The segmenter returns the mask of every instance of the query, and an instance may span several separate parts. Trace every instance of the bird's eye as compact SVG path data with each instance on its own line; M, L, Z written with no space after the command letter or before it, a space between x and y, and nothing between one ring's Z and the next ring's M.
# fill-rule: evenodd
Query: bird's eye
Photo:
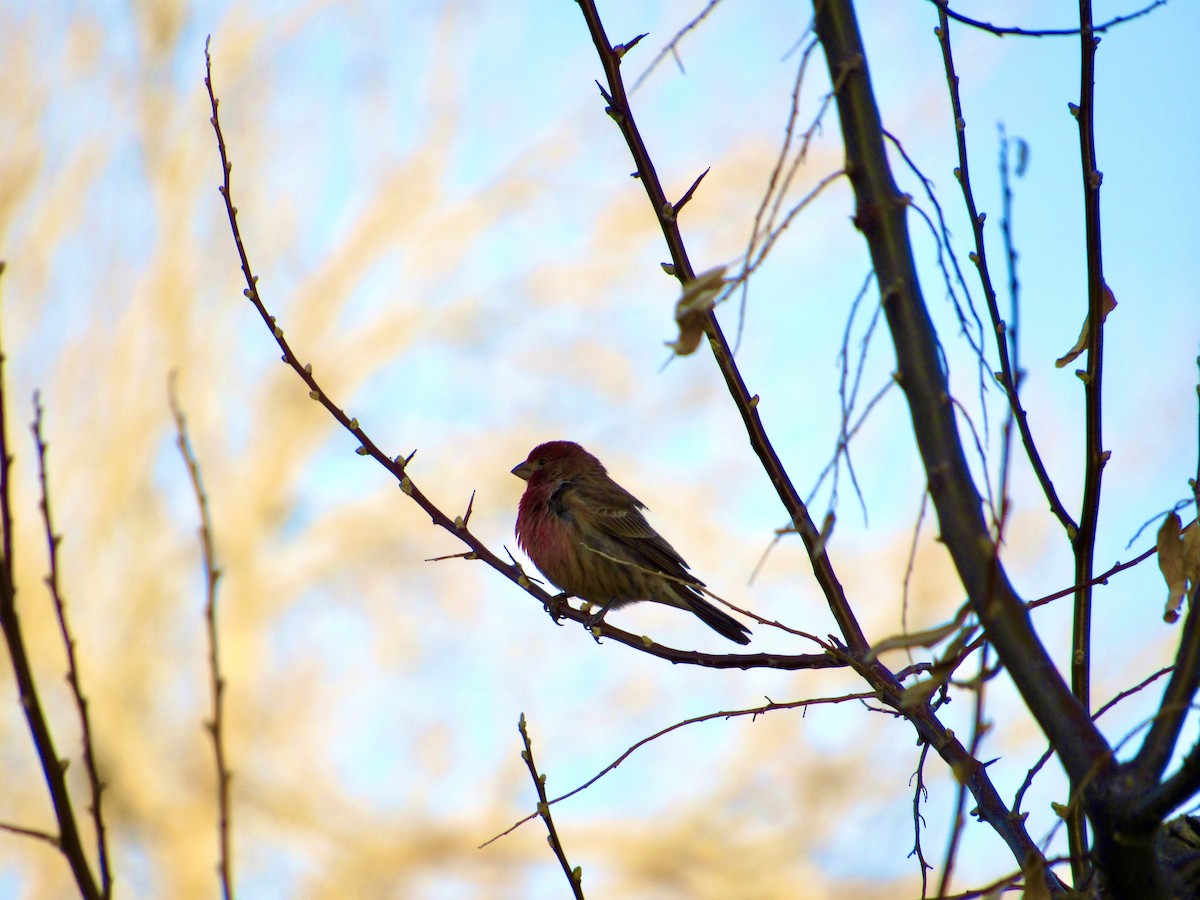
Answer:
M537 465L540 467L544 467L547 461L546 458L542 457L537 460Z

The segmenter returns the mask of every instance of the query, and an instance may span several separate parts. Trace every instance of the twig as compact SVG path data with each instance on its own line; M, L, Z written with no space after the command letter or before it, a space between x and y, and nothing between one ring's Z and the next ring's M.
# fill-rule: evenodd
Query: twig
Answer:
M1101 241L1100 188L1102 177L1097 168L1094 126L1095 108L1095 53L1099 40L1093 32L1091 0L1080 0L1081 73L1079 106L1072 106L1079 130L1084 196L1084 212L1087 262L1088 330L1086 371L1080 375L1084 384L1085 432L1083 496L1078 531L1073 540L1075 556L1075 582L1082 586L1075 596L1070 665L1072 690L1085 710L1090 708L1091 627L1093 594L1091 586L1101 495L1103 470L1109 455L1103 448L1102 411L1103 344L1106 294ZM1091 871L1083 804L1074 807L1066 825L1075 884L1084 884ZM1079 786L1078 778L1072 777L1075 788Z
M3 380L4 355L0 348L0 525L3 556L0 560L0 629L3 633L15 679L21 708L25 716L52 802L60 833L55 843L68 862L83 900L100 900L104 896L97 884L84 851L65 778L65 766L58 756L37 690L15 605L15 583L13 573L13 524L10 499L12 458L7 440L6 407ZM0 260L0 276L4 269L4 262Z
M921 182L926 195L937 217L937 226L919 205L912 201L912 208L922 217L933 236L937 253L937 263L961 329L978 363L980 404L984 419L984 432L988 431L987 406L985 402L985 389L992 376L984 352L984 328L958 261L959 257L952 244L950 232L932 180L928 178L909 155L898 138L885 129L883 133L890 143L894 146L909 169ZM954 287L955 280L962 290L974 327L974 334ZM954 280L950 274L951 267L954 272Z
M1002 201L1002 212L1000 226L1005 252L1009 283L1008 287L1011 310L1011 325L1008 332L1012 335L1011 348L1011 363L1014 380L1014 392L1018 394L1025 375L1020 365L1020 284L1017 272L1018 253L1015 248L1013 221L1013 194L1010 181L1009 144L1005 128L1002 123L999 127L1000 148L999 165ZM1025 149L1018 149L1018 178L1022 173ZM1026 148L1025 142L1019 138L1018 148Z
M519 721L519 729L524 746L521 756L529 771L538 796L537 813L544 821L548 834L548 841L566 876L576 899L583 900L584 896L582 888L582 870L578 867L572 868L566 856L552 818L545 789L545 776L538 772L533 757L531 743L528 733L525 716L522 712Z
M895 385L894 379L889 378L870 398L856 421L839 437L833 456L823 469L814 485L808 501L811 503L824 480L831 470L834 474L834 484L831 489L830 512L836 506L837 492L837 469L839 458L843 455L847 458L847 466L851 473L852 482L860 502L865 521L868 513L865 501L859 489L856 477L850 464L849 449L850 443L866 423L869 415Z
M1003 895L1005 891L1019 889L1027 885L1027 881L1022 884L1022 880L1028 874L1022 870L1005 876L979 888L951 895L940 896L935 900L993 900ZM1069 860L1065 857L1053 857L1045 859L1045 871L1049 872L1050 866L1061 865ZM1031 896L1030 892L1026 893L1026 897Z
M928 790L925 785L923 772L929 749L928 743L922 742L917 766L910 783L915 782L913 796L914 849L910 854L918 859L921 874L922 888L921 899L926 898L928 887L928 874L932 866L926 859L923 852L921 837L922 826L926 823L924 817L920 811L920 807L922 798L928 799Z
M50 844L55 849L61 851L61 846L58 839L55 835L41 830L28 828L5 822L0 822L0 831L6 832L43 841Z
M54 532L50 503L47 470L47 446L42 433L43 413L39 392L34 393L34 419L31 429L35 443L41 494L40 506L48 550L49 572L45 580L52 599L67 658L67 680L80 718L82 751L91 797L90 810L96 832L97 855L103 897L108 898L112 896L112 877L110 871L107 837L103 814L102 795L105 788L99 777L87 700L84 696L76 655L76 643L70 632L65 604L59 587L58 570L58 550L63 538Z
M1160 669L1132 687L1120 692L1096 710L1093 718L1098 719L1121 701L1141 691L1160 678L1170 673L1174 667L1169 666ZM1037 773L1049 760L1053 754L1053 748L1048 748L1034 765L1030 769L1014 797L1013 812L1019 815L1022 800Z
M721 0L709 0L704 9L677 32L674 36L656 55L644 71L637 77L630 91L636 91L667 55L674 55L678 62L677 49L683 38L691 31L700 25ZM628 51L631 43L623 48Z
M841 703L846 701L874 699L878 696L873 691L839 696L778 703L771 701L761 706L747 709L708 713L677 722L637 741L593 777L577 787L549 801L547 805L553 805L570 798L592 786L603 777L617 768L640 748L665 735L690 725L717 719L728 719L749 716L753 718L776 710L806 708L810 706ZM480 848L485 847L514 831L522 825L536 818L542 811L537 810L481 844Z
M948 16L961 23L977 29L1001 37L1008 35L1039 38L1044 37L1074 36L1080 34L1080 28L1049 29L1029 29L1012 26L1000 26L974 19L950 10L948 6L949 0L929 0ZM1093 32L1102 33L1113 27L1146 15L1159 7L1166 5L1167 0L1154 0L1150 4L1132 13L1117 16L1101 25L1093 27Z
M908 632L908 616L911 580L915 570L916 558L921 531L928 508L929 491L927 484L922 487L921 500L910 543L902 585L901 630L904 634ZM913 664L911 649L907 651L909 665Z
M830 497L830 510L836 509L838 500L839 462L844 455L851 481L863 515L864 525L869 525L867 507L854 469L849 445L852 432L866 420L865 412L853 430L850 425L850 419L857 401L872 337L880 319L882 310L878 303L874 304L868 323L859 342L859 351L853 379L847 394L847 383L850 378L849 345L854 323L859 306L873 282L873 271L865 278L850 307L837 360L839 371L838 393L840 410L839 423L839 433L833 458L818 479L818 487L829 469L833 465L833 481ZM882 396L883 392L895 384L894 380L890 378L868 405L868 412ZM809 501L815 493L815 487Z
M1004 128L1000 125L1000 154L999 165L1002 190L1002 212L1000 225L1006 254L1011 314L1011 369L1014 380L1014 394L1018 394L1024 376L1019 362L1020 332L1020 322L1019 281L1017 275L1017 254L1014 246L1012 222L1012 193L1009 180L1008 144ZM1007 409L1002 431L1002 443L999 482L1000 516L996 523L997 539L999 545L1003 522L1006 518L1011 507L1009 492L1012 451L1012 435L1015 416L1011 403Z
M1141 554L1124 563L1118 562L1105 572L1090 579L1090 586L1106 585L1111 576L1133 567L1146 560L1157 552L1157 548L1152 546ZM1031 610L1049 603L1054 600L1073 595L1081 588L1078 584L1042 597L1028 603L1027 608Z
M977 269L995 336L1000 373L999 382L1005 393L1016 422L1029 461L1053 513L1063 526L1069 539L1075 539L1078 527L1064 506L1037 448L1018 391L1018 380L1014 373L1007 341L1007 328L1000 313L988 266L984 230L985 215L978 210L972 189L965 133L966 126L950 39L949 24L944 3L939 3L939 25L935 30L942 52L954 122L959 164L955 172L960 184L974 236L975 250L969 255Z
M206 588L204 615L209 650L208 661L212 705L210 722L205 723L213 744L215 773L217 782L219 859L218 871L224 898L230 900L234 896L232 867L230 786L232 774L228 766L224 741L224 697L226 684L220 668L219 635L217 620L217 586L221 574L216 565L212 525L207 495L203 485L199 464L189 439L185 419L176 395L174 372L168 381L168 398L177 433L177 445L187 469L200 517L200 536Z
M822 194L826 188L845 176L845 171L840 169L824 175L809 192L791 207L781 221L776 226L773 216L765 233L761 235L761 242L756 254L748 252L742 270L732 281L733 286L741 285L743 294L742 305L746 303L746 292L749 279L765 261L776 243L798 215Z
M800 95L806 70L817 44L815 34L807 43L801 53L791 95L791 102L782 142L774 165L769 176L767 188L762 197L754 216L742 271L738 279L741 285L738 321L734 344L735 354L740 345L743 334L751 269L762 263L765 255L759 254L752 266L758 241L776 231L774 224L791 183L806 157L812 138L819 128L821 120L831 101L831 94L825 95L808 127L801 136L799 147L785 175L784 169L793 140L799 112Z
M673 212L676 217L686 204L690 201L698 187L706 176L711 171L711 167L708 167L698 176L689 188L680 199L680 200L673 204Z
M956 793L955 814L937 894L938 898L946 896L954 868L958 849L965 824L964 814L967 794L966 784L959 782ZM973 707L972 734L968 750L973 757L977 757L980 744L987 729L983 719L984 697L988 667L988 648L985 643L979 662L979 673L975 687L975 695Z

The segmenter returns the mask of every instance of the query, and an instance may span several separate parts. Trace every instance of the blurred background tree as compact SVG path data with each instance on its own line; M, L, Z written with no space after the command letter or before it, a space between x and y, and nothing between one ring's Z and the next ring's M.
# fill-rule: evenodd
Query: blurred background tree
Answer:
M705 353L663 367L679 285L658 267L669 258L624 144L591 83L604 75L574 3L515 17L507 4L283 4L145 3L91 7L12 3L0 11L0 236L17 601L36 674L90 847L78 731L52 606L40 583L47 567L26 398L41 387L61 570L102 778L118 894L211 897L217 892L216 788L204 723L209 705L196 506L178 450L165 387L172 370L208 490L218 562L236 879L244 896L560 896L567 889L535 823L479 851L475 847L533 808L515 726L524 712L552 795L580 784L643 736L696 714L863 690L850 671L725 671L674 665L548 622L537 604L478 563L423 560L460 551L309 397L246 302L224 213L202 71L209 33L243 236L268 306L324 388L390 456L419 450L409 469L422 490L453 515L475 497L471 529L496 551L508 543L521 484L507 473L541 439L571 437L598 454L715 592L739 605L822 637L835 629L798 539L773 533L788 522ZM593 896L918 897L912 780L921 752L908 725L849 704L688 727L652 743L591 789L554 809L560 835ZM965 600L931 518L913 539L926 485L902 392L885 392L851 443L859 500L845 461L822 481L843 429L842 375L862 372L856 416L890 380L896 362L885 338L849 182L838 178L793 221L749 285L717 309L777 450L817 518L838 513L828 550L870 641L947 622ZM1150 546L1161 514L1187 495L1195 459L1197 124L1179 111L1179 86L1197 83L1194 7L1176 2L1107 32L1097 58L1096 138L1103 181L1105 278L1121 304L1106 325L1104 510L1096 550L1098 572ZM1020 291L1023 396L1047 466L1074 516L1083 487L1082 386L1058 359L1074 344L1088 305L1078 128L1066 105L1079 102L1079 36L1005 37L952 25L975 186L997 283L1005 285L998 127L1006 128ZM777 161L810 31L808 8L610 3L601 10L614 43L650 32L623 62L630 82L699 12L710 10L631 96L640 127L671 198L712 167L679 219L696 269L741 262ZM883 122L936 189L969 294L982 310L956 168L955 134L933 3L857 5ZM1150 561L1096 589L1093 708L1171 662L1180 632L1161 623L1164 584ZM1005 398L982 378L973 340L996 369L991 334L963 328L943 288L934 233L909 214L921 276L958 403L979 432L973 472L998 490ZM1003 562L1027 601L1074 584L1072 550L1021 455L1010 464ZM0 821L52 833L55 821L8 669L0 677ZM1010 799L1046 744L1005 675L990 682L982 756L1001 794ZM0 835L0 896L59 897L73 892L70 870L46 842ZM675 647L725 653L721 639L684 615L646 605L615 613L611 624ZM923 766L922 847L939 867L955 820L956 782L940 762ZM1053 804L1069 800L1061 770L1051 763L1023 800L1030 832L1053 858L1068 852ZM965 829L952 883L980 887L1017 867L990 829ZM844 164L832 108L781 204L786 211ZM1061 670L1070 661L1071 599L1046 605L1034 619ZM1115 745L1157 709L1157 686L1109 712L1100 726ZM1003 24L1071 31L1077 10L1008 3ZM805 70L795 122L807 128L830 87L818 48ZM751 651L801 654L814 645L758 625ZM891 155L900 186L936 222L922 182ZM961 737L971 733L968 693L941 716ZM1135 10L1095 3L1097 23ZM957 11L989 19L992 4L961 3Z

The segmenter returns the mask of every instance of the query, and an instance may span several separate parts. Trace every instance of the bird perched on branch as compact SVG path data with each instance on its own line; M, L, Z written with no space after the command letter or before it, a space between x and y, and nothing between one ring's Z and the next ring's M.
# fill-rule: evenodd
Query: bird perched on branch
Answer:
M642 512L644 504L610 478L598 459L572 441L551 441L535 447L526 459L511 471L528 483L519 505L515 531L520 546L545 576L560 589L600 608L591 621L600 622L608 611L634 602L652 601L687 610L723 636L742 645L750 642L748 628L703 598L699 589L704 584L689 572L683 558L647 522Z

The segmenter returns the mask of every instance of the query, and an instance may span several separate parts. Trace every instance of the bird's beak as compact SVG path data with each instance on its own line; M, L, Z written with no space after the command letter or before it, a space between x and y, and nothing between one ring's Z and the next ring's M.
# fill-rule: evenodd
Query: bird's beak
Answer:
M511 471L512 474L523 480L527 481L530 479L532 472L532 467L527 459L514 467Z

